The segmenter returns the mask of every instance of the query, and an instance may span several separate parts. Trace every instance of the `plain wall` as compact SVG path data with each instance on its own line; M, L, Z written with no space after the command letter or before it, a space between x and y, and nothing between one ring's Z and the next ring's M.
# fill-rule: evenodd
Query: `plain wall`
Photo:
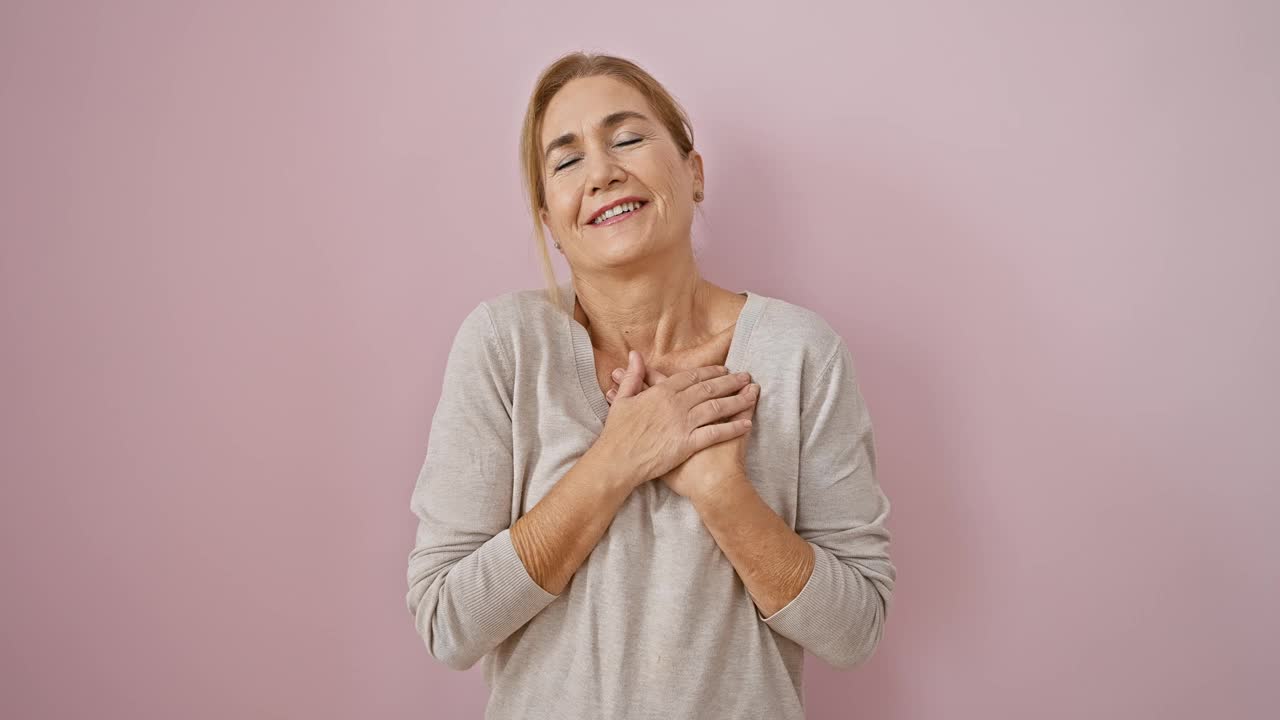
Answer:
M403 604L414 520L408 508L453 331L480 299L541 284L515 153L521 116L536 73L561 52L582 48L620 53L648 67L689 109L708 174L704 217L695 227L705 276L733 290L748 288L818 310L848 339L874 420L899 580L883 644L868 664L844 675L811 658L806 679L811 718L1264 718L1275 712L1280 560L1276 537L1280 344L1280 6L1270 2L652 2L613 5L583 2L7 2L0 9L0 208L3 388L0 716L8 718L477 718L485 700L480 668L457 674L430 659Z

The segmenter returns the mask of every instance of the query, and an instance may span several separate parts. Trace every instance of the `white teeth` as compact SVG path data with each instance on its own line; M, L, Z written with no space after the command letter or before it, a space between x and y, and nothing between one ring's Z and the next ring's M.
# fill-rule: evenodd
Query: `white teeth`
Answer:
M610 218L625 212L632 211L640 207L640 203L636 202L627 202L609 209L600 215L597 219L593 221L593 224L598 224Z

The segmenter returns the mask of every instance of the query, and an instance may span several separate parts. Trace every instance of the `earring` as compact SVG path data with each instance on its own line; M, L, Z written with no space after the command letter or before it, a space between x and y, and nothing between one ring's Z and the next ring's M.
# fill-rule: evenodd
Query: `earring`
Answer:
M697 190L694 194L694 198L695 202L701 202L704 198L704 194L702 190Z
M561 248L561 244L557 241L553 241L554 247L558 250L562 249Z

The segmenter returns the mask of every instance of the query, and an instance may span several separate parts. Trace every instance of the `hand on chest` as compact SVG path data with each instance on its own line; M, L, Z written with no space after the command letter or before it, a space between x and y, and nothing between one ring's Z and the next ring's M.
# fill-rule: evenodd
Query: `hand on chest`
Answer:
M732 332L727 332L717 336L710 341L694 348L674 352L655 358L644 357L646 367L659 372L665 376L669 376L677 372L713 365L725 365L732 339ZM625 357L619 358L594 348L596 374L603 393L618 385L612 378L612 372L616 369L626 369L627 361Z

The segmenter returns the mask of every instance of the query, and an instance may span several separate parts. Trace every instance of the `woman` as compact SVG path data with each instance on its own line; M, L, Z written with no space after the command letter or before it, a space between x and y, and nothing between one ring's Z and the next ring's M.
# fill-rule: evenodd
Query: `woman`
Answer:
M429 652L453 669L467 669L482 657L490 694L486 718L803 718L802 654L806 648L837 668L850 668L870 657L882 635L895 578L885 523L890 504L877 484L871 423L844 340L814 312L776 298L728 291L700 277L691 248L691 217L704 192L703 165L684 112L656 80L632 62L608 56L572 54L555 61L539 78L525 117L522 152L529 197L551 290L519 290L482 302L463 320L448 357L443 388L411 506L420 521L408 569L408 607ZM571 283L555 285L541 227L549 229L572 272Z

